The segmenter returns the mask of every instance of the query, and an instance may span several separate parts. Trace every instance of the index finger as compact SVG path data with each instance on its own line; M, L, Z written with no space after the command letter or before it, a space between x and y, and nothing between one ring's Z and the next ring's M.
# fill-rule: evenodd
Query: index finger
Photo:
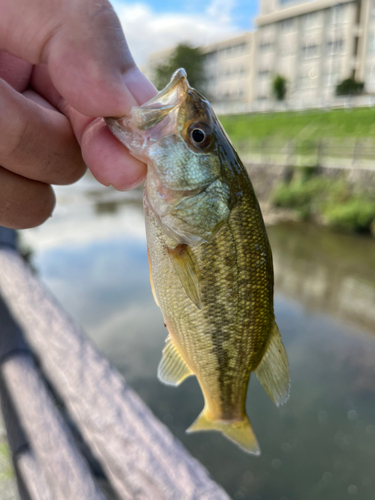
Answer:
M114 137L105 124L103 119L84 116L67 103L57 91L50 79L46 65L35 66L31 80L32 87L49 101L55 107L68 117L81 148L84 161L97 180L107 186L111 185L119 190L129 189L138 185L143 181L146 174L146 165L130 155L127 149ZM148 99L150 92L139 84L134 92L140 104ZM136 83L138 69L133 74L134 82ZM152 95L157 91L153 90Z
M134 83L135 64L128 47L118 18L108 0L36 0L32 2L28 0L0 0L0 50L4 50L33 64L47 63L51 80L58 91L69 104L81 113L88 116L121 116L129 112L132 106L137 104L137 87ZM151 96L155 91L152 85L142 74L137 74L138 84Z

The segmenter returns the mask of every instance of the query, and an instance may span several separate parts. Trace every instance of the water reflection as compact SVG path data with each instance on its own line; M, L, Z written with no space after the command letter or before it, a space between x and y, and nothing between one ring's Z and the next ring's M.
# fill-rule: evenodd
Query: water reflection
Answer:
M325 229L307 225L274 226L268 229L274 256L275 278L276 291L302 302L310 309L323 311L345 322L351 322L365 328L371 332L375 332L375 243L373 239L359 236L355 237L341 234L333 234Z
M203 406L201 392L193 377L176 389L159 384L156 372L166 334L161 315L153 300L149 285L144 229L140 192L115 193L84 180L73 189L58 190L58 211L43 227L22 233L26 243L34 249L34 263L43 279L66 308L84 327L97 344L124 375L153 411L209 470L216 481L222 484L235 499L268 500L330 500L351 497L367 500L375 499L374 463L375 459L375 429L374 406L375 394L374 241L329 233L321 229L296 225L270 227L269 232L275 260L276 282L276 315L290 359L292 384L291 400L283 407L275 408L254 376L249 388L248 412L262 449L261 458L247 456L217 433L184 434Z

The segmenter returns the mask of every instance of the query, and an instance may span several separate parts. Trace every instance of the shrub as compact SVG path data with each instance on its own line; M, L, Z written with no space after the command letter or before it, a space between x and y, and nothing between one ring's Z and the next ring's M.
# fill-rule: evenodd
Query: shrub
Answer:
M276 75L273 80L272 83L272 92L275 97L278 101L282 101L285 99L287 90L287 81L284 77L280 75Z
M324 211L323 215L326 222L330 226L345 230L358 232L362 231L370 231L371 226L375 221L375 201L370 200L357 197L353 197L345 203L327 206Z
M273 193L272 200L275 206L294 209L299 213L300 217L304 219L314 216L318 218L328 225L342 230L355 232L364 231L371 231L375 224L375 200L371 199L365 195L354 195L350 193L348 187L342 179L332 180L317 176L306 175L302 169L295 169L294 176L290 183L284 183L278 186Z
M310 215L317 214L321 211L321 206L326 204L329 199L340 199L345 196L343 189L343 185L341 181L334 181L315 175L316 169L309 167L299 167L294 169L294 175L292 181L287 184L282 184L277 187L273 194L273 202L276 206L295 209L305 217Z
M336 86L336 96L355 95L360 94L363 92L364 88L364 83L355 81L353 78L344 79L341 83Z

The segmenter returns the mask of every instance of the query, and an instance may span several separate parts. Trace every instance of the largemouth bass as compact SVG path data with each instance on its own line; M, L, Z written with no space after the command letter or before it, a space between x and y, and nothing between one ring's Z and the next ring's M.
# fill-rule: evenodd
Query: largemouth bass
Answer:
M287 400L289 389L289 373L287 357L274 316L273 303L273 268L271 251L261 213L250 179L236 152L207 100L188 84L185 70L179 69L173 76L168 86L147 103L132 109L131 116L106 119L109 129L135 156L148 164L148 172L144 192L144 202L151 285L155 300L161 310L169 333L158 370L159 379L164 383L178 386L187 376L196 375L206 401L204 409L188 431L218 430L249 453L260 454L260 449L245 410L246 395L250 374L253 370L274 404L280 405Z

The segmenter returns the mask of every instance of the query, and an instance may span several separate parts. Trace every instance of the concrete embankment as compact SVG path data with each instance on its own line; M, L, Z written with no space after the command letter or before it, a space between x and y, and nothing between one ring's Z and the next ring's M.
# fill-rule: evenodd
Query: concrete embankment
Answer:
M290 179L296 169L301 168L284 165L264 164L264 165L249 163L245 162L245 166L249 174L259 201L263 203L269 202L273 191L277 185ZM356 192L363 192L374 193L375 189L375 170L362 169L353 167L354 168L327 167L314 167L314 174L330 179L344 179L348 184L348 186Z

